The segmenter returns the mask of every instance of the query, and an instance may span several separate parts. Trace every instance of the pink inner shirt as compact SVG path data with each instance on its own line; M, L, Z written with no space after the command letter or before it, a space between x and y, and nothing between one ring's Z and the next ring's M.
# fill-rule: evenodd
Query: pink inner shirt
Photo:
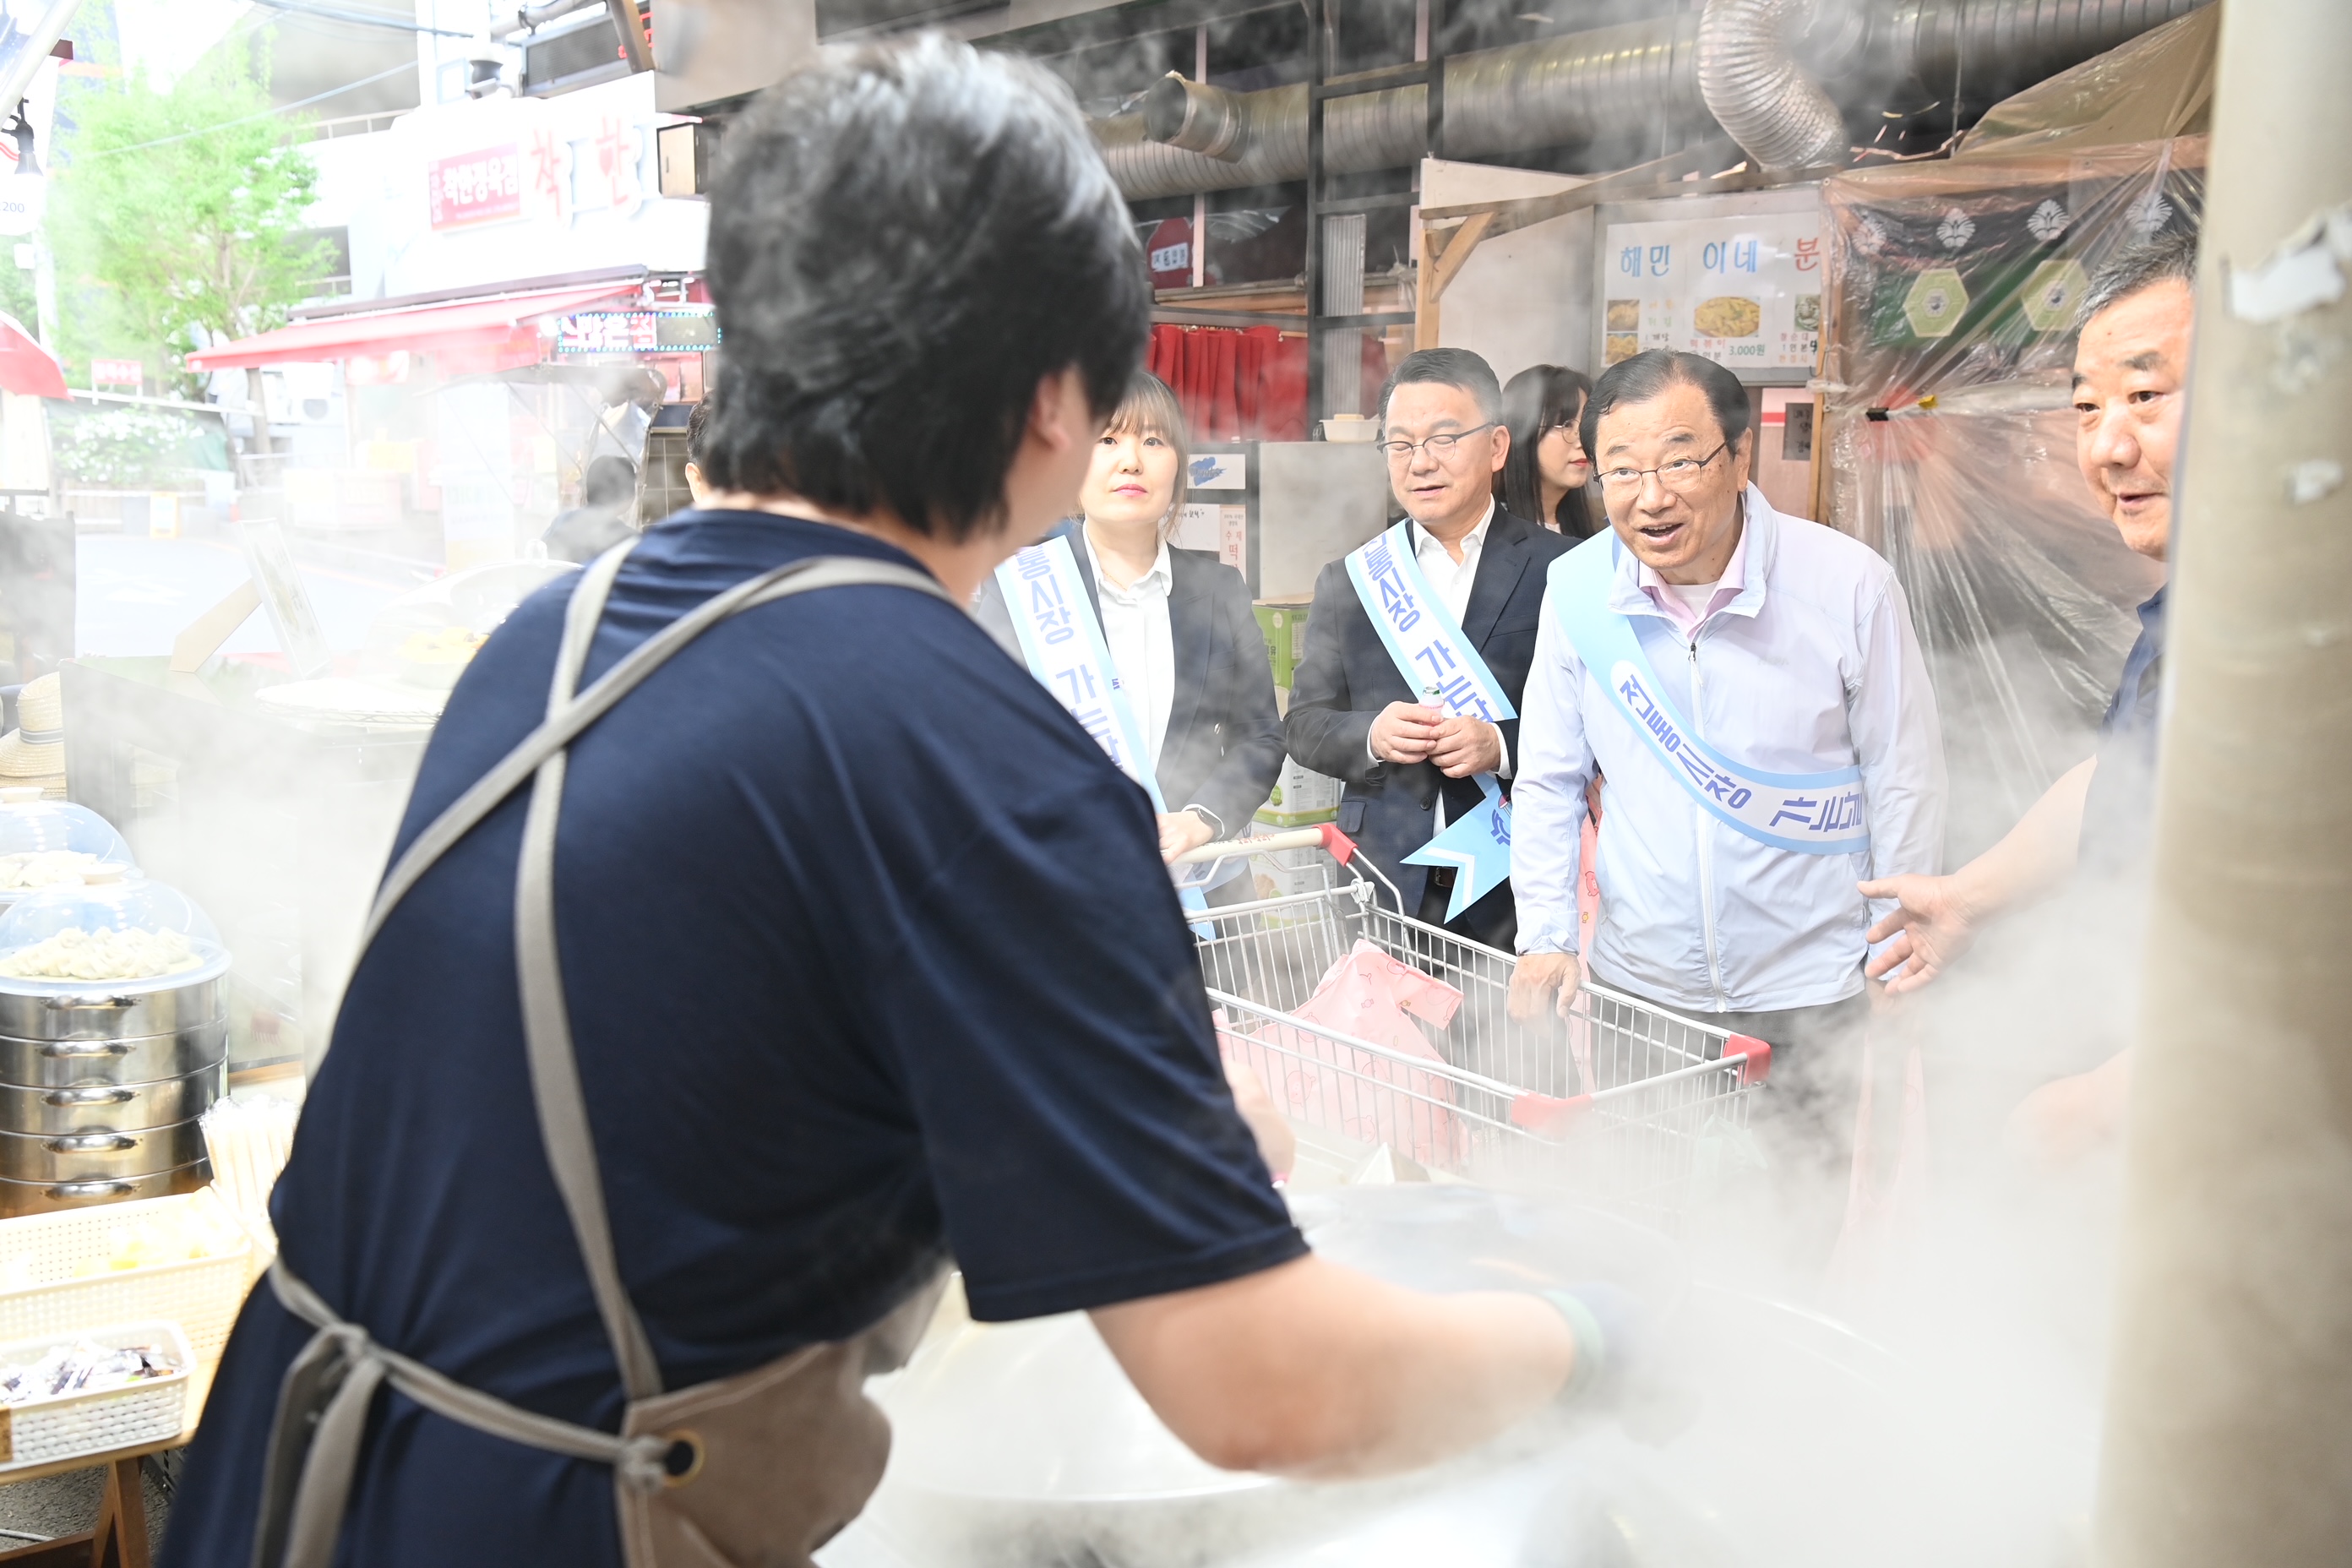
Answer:
M1743 518L1740 537L1732 554L1704 608L1695 610L1647 563L1638 566L1638 584L1687 638L1707 616L1734 599L1745 585L1744 563L1747 535Z

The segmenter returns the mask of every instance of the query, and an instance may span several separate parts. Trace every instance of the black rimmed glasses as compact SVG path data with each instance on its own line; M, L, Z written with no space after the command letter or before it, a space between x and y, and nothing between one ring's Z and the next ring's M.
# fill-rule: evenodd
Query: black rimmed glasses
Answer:
M1605 489L1622 490L1636 489L1644 477L1654 475L1664 488L1678 491L1696 482L1715 458L1727 450L1727 441L1701 458L1674 458L1653 468L1614 468L1602 472L1599 479Z
M1376 444L1391 463L1409 461L1416 449L1425 449L1433 458L1442 463L1451 462L1462 440L1495 427L1495 422L1488 422L1464 431L1435 434L1419 442L1384 440Z

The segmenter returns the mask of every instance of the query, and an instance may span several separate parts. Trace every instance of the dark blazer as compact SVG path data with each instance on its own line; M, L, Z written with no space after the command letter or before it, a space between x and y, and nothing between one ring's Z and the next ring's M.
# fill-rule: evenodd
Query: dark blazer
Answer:
M1164 799L1171 812L1198 805L1215 816L1227 838L1244 836L1256 809L1266 802L1285 758L1283 727L1276 704L1268 654L1242 574L1208 552L1171 547L1170 613L1176 683L1156 775ZM992 574L972 608L976 618L1016 660L1022 658L1008 609ZM1056 531L1069 536L1080 575L1099 619L1100 601L1089 554L1072 522Z
M1433 837L1435 802L1443 790L1448 821L1457 821L1483 798L1472 779L1448 780L1430 763L1399 765L1372 761L1367 746L1372 721L1392 701L1418 701L1419 694L1398 670L1347 575L1344 561L1334 561L1318 574L1307 631L1307 654L1296 671L1286 727L1288 752L1304 767L1342 780L1344 786L1339 825L1398 887L1407 915L1419 913L1428 868L1402 862ZM1497 509L1485 541L1461 627L1516 709L1520 703L1532 658L1549 563L1579 542ZM1507 949L1517 926L1507 884L1467 909L1454 929ZM1515 765L1519 755L1517 720L1499 725Z

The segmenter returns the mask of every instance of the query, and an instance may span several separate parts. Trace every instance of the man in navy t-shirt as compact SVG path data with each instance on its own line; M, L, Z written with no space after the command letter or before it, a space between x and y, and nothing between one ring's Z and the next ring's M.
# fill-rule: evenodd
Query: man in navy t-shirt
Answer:
M1593 1368L1588 1321L1530 1295L1416 1296L1308 1256L1224 1084L1189 931L1159 857L1150 804L1045 691L958 608L997 562L1066 510L1102 420L1140 355L1150 298L1121 203L1066 91L1032 66L934 39L830 64L788 81L730 130L730 162L714 198L709 276L728 343L708 437L706 503L648 531L617 574L583 680L711 596L781 564L818 555L876 558L930 573L949 599L884 585L821 590L739 615L693 642L572 745L553 866L556 927L577 1059L620 1272L669 1389L725 1377L874 1324L953 1257L976 1316L992 1321L1085 1309L1160 1416L1213 1463L1295 1473L1360 1474L1423 1462L1484 1438ZM463 838L400 901L357 966L272 1208L288 1268L378 1342L524 1409L613 1431L625 1404L618 1372L535 1120L519 1001L513 915L525 797L516 794ZM387 1389L376 1396L340 1541L344 1564L618 1564L613 1470L471 1429ZM166 1563L247 1566L280 1380L312 1331L262 1288L238 1321L173 1515ZM402 848L540 721L573 577L525 603L475 658L435 734L399 836Z

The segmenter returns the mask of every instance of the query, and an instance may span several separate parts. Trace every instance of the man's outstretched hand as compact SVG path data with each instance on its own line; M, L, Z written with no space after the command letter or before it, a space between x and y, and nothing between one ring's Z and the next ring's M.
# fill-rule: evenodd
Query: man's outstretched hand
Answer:
M1971 946L1980 916L1960 889L1958 877L1907 875L1860 882L1857 889L1866 900L1894 900L1898 907L1870 928L1865 940L1872 944L1895 939L1865 964L1868 978L1884 981L1890 996L1926 986Z

